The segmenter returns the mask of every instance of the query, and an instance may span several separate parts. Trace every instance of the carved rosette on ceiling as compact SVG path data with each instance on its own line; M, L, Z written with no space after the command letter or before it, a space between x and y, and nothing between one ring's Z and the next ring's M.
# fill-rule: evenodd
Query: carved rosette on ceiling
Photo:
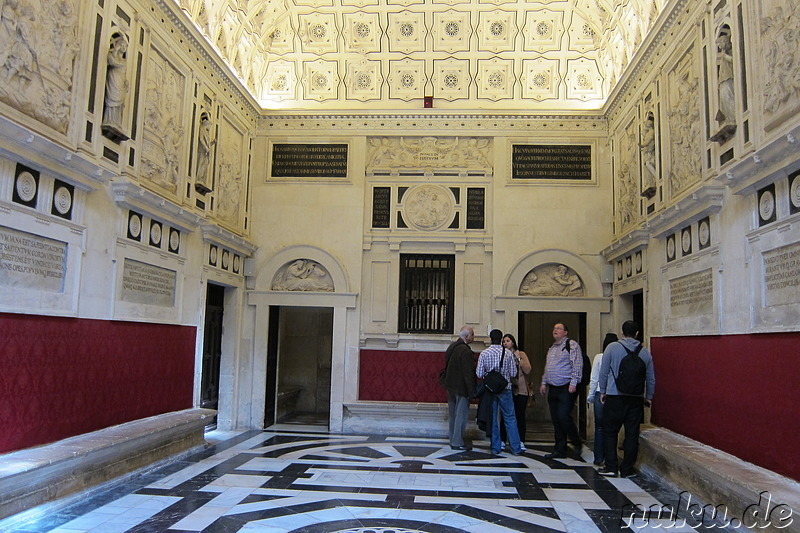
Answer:
M379 18L377 13L368 14L364 13L348 13L343 15L344 27L342 33L345 44L345 50L349 52L360 53L376 52L380 51L380 40L381 32L379 22Z
M514 50L515 39L517 34L516 13L503 11L498 9L490 12L481 12L477 31L479 39L479 49L485 51L490 51L496 53Z
M434 60L434 73L432 77L435 97L450 101L468 98L471 78L469 74L469 60L460 60L453 58L449 58L445 60Z
M277 291L331 292L335 290L334 284L331 276L327 269L319 263L310 259L300 258L288 263L278 270L272 282L272 290Z
M318 60L304 63L304 71L302 81L305 97L311 99L319 101L338 98L338 86L339 82L338 67L338 62L319 59Z
M264 79L262 93L266 97L278 101L296 98L297 77L294 68L295 63L290 61L280 60L273 61L268 65L266 75Z
M293 44L295 33L288 18L279 22L267 35L265 46L267 52L274 54L285 54L293 51Z
M411 227L423 231L433 231L443 228L453 220L455 203L451 190L439 185L426 184L413 187L404 194L402 202L402 212L403 218Z
M364 61L355 62L348 62L345 83L347 90L347 98L363 101L381 98L380 90L382 83L382 77L380 73L380 61Z
M526 15L526 22L523 29L525 50L543 53L549 51L561 50L561 40L565 32L564 21L564 13L547 10L531 10Z
M496 57L489 60L478 60L478 73L476 78L478 89L478 97L492 100L509 99L513 97L513 92L515 79L513 69L514 64L512 59L504 60Z
M563 264L547 263L534 268L524 277L519 289L519 296L549 296L572 297L581 297L585 295L585 290L581 278L575 271Z
M303 52L314 53L319 55L336 52L338 34L333 13L326 14L314 13L315 14L303 15L298 16L299 26L299 35L301 40Z
M390 74L388 78L390 97L401 99L407 101L416 98L422 98L424 95L424 86L427 80L425 73L425 64L423 60L413 60L409 58L396 61L390 61Z
M434 50L451 53L469 50L469 42L472 31L470 24L470 13L466 12L460 12L453 10L449 10L443 13L434 12L434 21L432 33L433 34Z
M569 35L570 49L582 53L588 53L596 48L596 43L597 33L595 29L603 26L595 26L596 22L588 21L582 17L577 12L573 12L572 20L569 29Z
M413 52L420 52L425 50L425 37L427 33L424 23L424 13L415 13L408 11L404 11L400 13L388 13L389 26L386 33L389 37L389 49L393 52L402 52L407 54Z
M567 74L565 79L567 90L567 97L572 99L589 100L602 98L603 94L602 78L599 72L597 64L594 60L583 58L567 61Z
M492 143L490 139L477 137L369 137L368 141L367 162L366 168L368 172L383 169L410 168L455 168L487 171L491 170Z
M536 58L523 60L523 70L521 78L523 97L541 100L553 98L557 98L561 79L559 75L559 61L555 59Z

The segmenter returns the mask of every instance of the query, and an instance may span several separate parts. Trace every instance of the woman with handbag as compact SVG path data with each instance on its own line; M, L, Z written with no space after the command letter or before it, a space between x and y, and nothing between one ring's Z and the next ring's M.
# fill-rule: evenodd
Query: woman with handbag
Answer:
M526 432L526 408L530 397L533 396L531 387L529 385L527 379L531 371L531 364L527 355L524 351L519 350L515 337L511 334L506 333L503 337L502 342L503 347L511 353L518 368L517 378L512 379L512 389L514 409L517 425L523 452L526 449L524 444ZM501 424L501 439L504 444L506 440L506 435L505 426Z

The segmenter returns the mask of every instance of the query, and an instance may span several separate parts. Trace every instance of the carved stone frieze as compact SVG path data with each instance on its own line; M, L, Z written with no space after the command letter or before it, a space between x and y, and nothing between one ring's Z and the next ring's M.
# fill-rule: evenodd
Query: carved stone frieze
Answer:
M524 277L519 289L519 296L550 296L573 297L581 297L585 295L585 291L582 280L575 271L563 264L548 263L534 268Z
M367 170L405 168L453 168L491 170L491 140L487 138L469 137L464 138L454 137L368 137Z
M273 279L271 288L275 291L295 291L318 292L334 292L335 289L332 277L326 268L318 262L309 259L299 258L285 265L278 271Z
M703 128L700 107L700 97L699 78L696 72L693 51L689 51L680 63L668 76L668 92L667 96L669 103L667 114L670 140L669 145L670 154L669 159L670 163L669 182L673 197L700 179L702 170L702 134Z
M759 56L765 58L764 70L763 107L765 115L768 119L767 130L771 129L788 118L795 115L800 107L800 49L797 45L798 34L800 34L800 4L793 2L787 2L785 7L773 7L760 21L762 52Z
M244 144L245 140L243 134L228 121L222 121L221 128L218 153L218 191L216 195L216 217L228 226L237 229L241 226L244 192L244 181L245 171L243 162Z

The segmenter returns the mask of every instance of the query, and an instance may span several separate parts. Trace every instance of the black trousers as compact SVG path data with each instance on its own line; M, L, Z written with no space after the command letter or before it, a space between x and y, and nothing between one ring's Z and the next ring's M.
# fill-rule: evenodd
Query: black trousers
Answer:
M644 412L643 398L638 396L606 395L603 414L605 464L606 468L615 471L619 471L620 475L625 476L632 473L638 454L640 426ZM618 433L624 424L625 430L625 437L623 443L623 460L619 464L617 452Z
M552 421L554 428L555 440L554 453L567 455L567 438L571 441L576 448L581 446L581 440L575 423L572 417L572 412L578 393L570 393L568 389L569 385L558 386L548 385L548 403Z

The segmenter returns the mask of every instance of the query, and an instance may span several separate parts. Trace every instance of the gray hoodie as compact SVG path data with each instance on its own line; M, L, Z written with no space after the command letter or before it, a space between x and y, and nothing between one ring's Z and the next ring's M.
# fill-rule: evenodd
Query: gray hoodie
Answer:
M614 375L618 375L620 363L627 353L622 344L632 352L639 346L640 342L634 338L622 337L619 341L609 344L605 350L601 363L600 374L598 381L598 389L601 394L614 395L626 395L618 391L614 377ZM646 368L646 381L645 398L652 401L655 385L655 380L652 355L644 346L638 354L645 364ZM613 368L613 375L611 371Z

